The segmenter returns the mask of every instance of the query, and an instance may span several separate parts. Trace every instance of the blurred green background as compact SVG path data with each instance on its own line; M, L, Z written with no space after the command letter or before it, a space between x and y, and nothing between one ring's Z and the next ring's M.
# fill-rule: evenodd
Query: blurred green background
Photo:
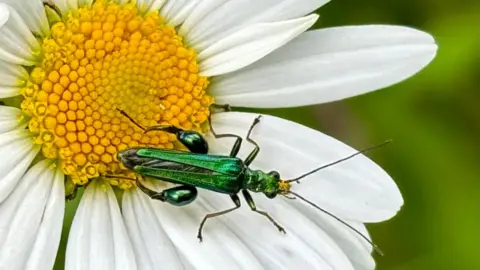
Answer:
M379 270L453 269L468 270L480 269L480 63L480 0L389 0L333 0L319 10L320 20L315 27L322 27L362 24L393 24L411 26L431 33L436 39L439 46L438 55L431 65L411 79L384 90L338 102L302 108L262 111L297 121L322 131L358 149L373 145L388 139L393 139L394 143L369 155L392 176L399 186L405 199L404 208L393 220L369 226L374 240L385 252L385 256L376 258Z
M428 32L435 36L439 47L438 55L432 64L413 78L387 89L339 102L300 108L260 111L293 120L322 131L358 149L373 145L388 139L393 139L394 143L369 155L395 179L404 196L405 206L395 218L386 222L369 226L373 239L386 252L385 256L376 258L379 270L453 269L466 270L480 270L480 52L480 0L459 0L455 1L439 0L334 0L319 10L321 17L316 27L322 27L362 24L393 24L411 26ZM78 199L68 205L61 250L57 260L58 269L62 269L69 224L72 219Z

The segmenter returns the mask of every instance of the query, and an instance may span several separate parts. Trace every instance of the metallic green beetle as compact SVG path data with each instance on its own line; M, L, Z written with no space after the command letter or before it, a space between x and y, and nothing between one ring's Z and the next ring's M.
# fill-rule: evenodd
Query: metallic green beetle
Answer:
M292 182L297 182L301 179L324 168L329 167L380 146L376 146L356 153L348 157L320 167L294 179L283 181L277 171L266 172L259 170L253 170L248 167L254 160L260 150L259 145L249 137L253 129L260 121L260 116L255 119L247 134L246 140L256 146L244 161L236 157L240 149L242 141L240 136L232 134L216 134L210 123L210 129L215 138L231 137L236 138L233 148L228 156L208 154L208 145L205 139L196 131L183 130L173 126L157 126L145 128L138 124L124 112L119 111L146 132L155 131L162 131L175 134L177 139L191 152L143 147L126 149L118 153L117 158L123 165L141 176L177 184L178 186L157 192L146 187L138 180L136 185L146 194L153 199L169 203L176 206L182 206L193 202L197 196L197 187L212 191L229 195L236 207L219 212L208 214L204 217L200 224L197 237L202 241L202 229L207 219L226 214L240 208L241 204L238 193L242 193L251 210L269 219L279 231L285 233L284 228L277 223L268 213L257 209L250 192L261 193L272 200L279 194L291 199L288 195L292 195L306 202L317 209L334 218L354 231L366 240L380 253L377 247L367 238L357 230L342 220L290 190Z

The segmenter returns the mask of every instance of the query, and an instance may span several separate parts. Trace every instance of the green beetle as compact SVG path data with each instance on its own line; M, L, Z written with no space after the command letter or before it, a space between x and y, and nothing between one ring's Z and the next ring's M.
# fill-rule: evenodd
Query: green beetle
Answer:
M297 182L301 179L320 170L339 163L365 152L384 145L388 142L356 153L350 156L315 169L299 177L289 180L282 180L279 173L275 171L267 172L249 169L249 165L253 162L260 150L259 146L250 136L254 127L260 122L260 116L255 119L247 134L246 140L256 146L245 160L236 157L242 144L242 137L232 134L216 134L209 118L210 130L216 139L232 137L236 139L229 156L208 154L208 143L197 131L183 130L173 126L157 126L145 128L138 124L124 112L119 111L145 132L162 131L175 134L177 138L190 152L184 151L142 147L126 149L117 154L118 160L127 168L141 176L177 184L178 186L157 192L146 187L138 180L136 185L152 199L159 200L177 206L182 206L193 202L197 196L197 188L200 188L229 195L235 205L234 207L223 211L207 214L200 223L197 237L202 242L202 229L207 219L226 214L240 208L241 204L238 193L242 193L251 210L269 219L279 231L285 233L284 228L277 223L268 213L257 209L250 192L261 193L272 200L279 194L291 199L288 195L292 195L304 201L319 210L334 218L358 234L368 242L381 254L380 250L366 237L357 230L342 220L299 195L290 190L292 182Z

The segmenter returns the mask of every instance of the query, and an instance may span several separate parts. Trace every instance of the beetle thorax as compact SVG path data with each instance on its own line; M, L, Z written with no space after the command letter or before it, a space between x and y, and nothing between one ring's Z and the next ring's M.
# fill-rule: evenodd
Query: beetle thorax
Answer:
M265 193L268 197L276 195L278 193L279 183L276 175L259 170L253 170L247 169L245 176L244 188L249 190L253 192L258 192Z

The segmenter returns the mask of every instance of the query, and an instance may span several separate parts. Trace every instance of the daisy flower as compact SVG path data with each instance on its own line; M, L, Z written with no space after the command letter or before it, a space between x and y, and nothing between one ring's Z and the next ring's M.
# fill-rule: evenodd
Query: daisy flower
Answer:
M280 235L264 220L243 209L208 223L204 233L205 241L200 245L195 237L198 223L206 213L227 208L232 204L225 197L211 192L201 192L197 202L179 209L153 201L134 187L136 182L126 179L105 179L106 175L133 175L115 159L118 151L138 146L148 146L169 149L183 149L174 135L158 132L145 134L117 110L122 109L143 126L170 125L206 133L211 104L215 103L249 107L292 107L338 100L382 88L403 80L419 71L433 59L437 49L432 36L407 27L379 25L344 27L307 31L318 19L318 15L310 13L329 1L321 0L115 0L0 0L0 159L0 269L52 269L60 241L66 196L72 195L73 186L86 187L70 231L66 260L66 269L269 269L374 269L371 248L365 240L337 221L298 201L270 200L261 196L255 197L258 207L269 212L287 229L287 236ZM294 186L295 190L344 220L368 237L364 223L382 221L394 216L403 202L397 187L386 173L366 157L360 156L306 178L304 184ZM280 171L284 177L293 177L312 168L353 154L353 149L321 133L291 122L266 115L253 134L263 149L252 167ZM220 132L245 134L254 116L244 113L224 113L213 116L214 127ZM209 137L212 152L225 154L231 146L230 139L213 140ZM114 194L114 189L124 190L121 210ZM148 183L151 188L164 188L164 183ZM252 147L245 143L241 156Z

